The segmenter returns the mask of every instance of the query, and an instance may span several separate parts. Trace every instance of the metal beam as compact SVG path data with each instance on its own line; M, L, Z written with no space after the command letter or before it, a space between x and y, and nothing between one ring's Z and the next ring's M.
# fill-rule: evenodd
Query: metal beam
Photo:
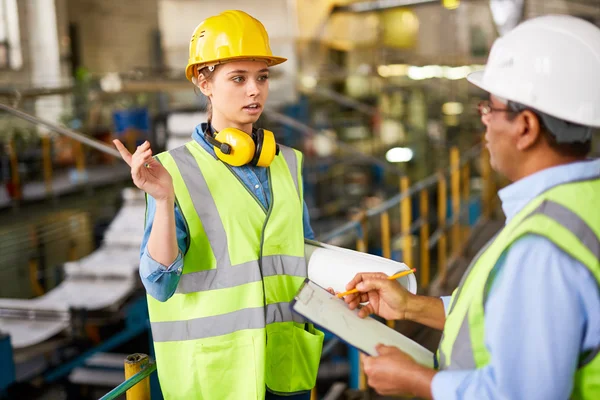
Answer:
M335 6L331 12L332 14L342 12L362 13L367 12L380 11L393 8L406 7L436 3L440 4L440 0L376 0L372 1L367 1Z
M0 110L3 110L19 118L38 125L44 126L57 133L64 135L84 144L122 160L120 154L116 149L105 144L105 143L85 135L60 126L12 107L5 104L0 103Z

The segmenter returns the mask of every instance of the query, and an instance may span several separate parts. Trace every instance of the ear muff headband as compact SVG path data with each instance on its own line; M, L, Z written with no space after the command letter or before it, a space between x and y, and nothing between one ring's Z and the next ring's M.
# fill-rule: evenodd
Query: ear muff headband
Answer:
M252 165L257 166L258 165L262 150L263 149L264 133L263 129L257 129L253 134L253 138L256 146L254 154L252 161Z

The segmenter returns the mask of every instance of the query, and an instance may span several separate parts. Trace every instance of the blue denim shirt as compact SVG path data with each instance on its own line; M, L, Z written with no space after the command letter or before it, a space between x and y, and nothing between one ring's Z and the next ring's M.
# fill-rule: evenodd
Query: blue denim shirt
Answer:
M156 204L154 199L148 195L148 200L145 230L141 246L140 257L140 267L139 271L142 282L146 290L151 296L160 301L166 301L172 296L176 289L183 269L183 256L187 249L187 243L188 231L179 207L175 206L176 236L180 252L174 262L168 266L163 265L152 259L147 250L147 244L153 224ZM267 169L260 167L247 166L231 167L235 173L249 189L253 192L266 209L270 206L270 192ZM207 152L216 157L213 147L204 138L203 133L208 124L200 124L196 128L192 136ZM314 234L310 224L310 219L306 203L303 202L303 218L304 236L308 239L314 239Z
M597 282L589 270L546 238L534 235L524 235L509 248L496 264L497 275L485 305L485 344L491 356L489 365L475 370L456 370L439 372L433 379L432 392L434 399L454 400L463 399L517 399L540 400L569 398L573 388L573 379L581 353L600 348L600 295ZM600 160L573 163L544 170L511 184L499 192L507 223L533 199L550 187L570 181L591 178L600 174ZM445 297L444 302L447 311L449 297Z

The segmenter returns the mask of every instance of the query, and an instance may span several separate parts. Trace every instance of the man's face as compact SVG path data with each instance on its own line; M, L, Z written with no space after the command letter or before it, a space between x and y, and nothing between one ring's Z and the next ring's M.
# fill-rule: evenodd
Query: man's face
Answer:
M490 153L490 161L493 169L510 179L516 175L520 160L520 154L516 147L515 137L518 129L518 124L509 118L514 115L512 111L508 110L507 105L491 94L489 102L480 108L481 119L486 128L485 138L487 147Z

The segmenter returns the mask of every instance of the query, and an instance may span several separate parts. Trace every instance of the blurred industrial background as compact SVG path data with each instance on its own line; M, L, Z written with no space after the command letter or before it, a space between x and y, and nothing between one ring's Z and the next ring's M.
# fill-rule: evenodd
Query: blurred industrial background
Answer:
M272 69L270 98L258 124L274 131L278 142L300 149L305 155L304 174L305 196L317 240L402 261L418 269L419 293L450 294L470 258L503 223L495 192L506 183L491 171L481 140L484 132L476 106L486 95L464 79L469 72L483 68L492 42L519 22L538 15L553 13L571 14L600 25L600 0L120 0L0 0L0 141L0 396L18 399L89 399L101 397L124 381L123 358L132 353L152 354L144 291L137 272L144 217L144 197L132 186L129 168L120 160L56 129L62 127L110 145L113 138L121 139L131 149L148 139L155 153L186 142L197 124L205 121L206 100L184 77L190 33L201 20L227 9L242 9L262 21L270 35L272 52L290 60ZM369 398L355 350L327 336L315 396L321 399ZM407 323L396 323L396 328L433 350L439 339L438 334ZM154 373L149 376L153 398L161 398ZM600 152L598 137L594 142L595 153Z

